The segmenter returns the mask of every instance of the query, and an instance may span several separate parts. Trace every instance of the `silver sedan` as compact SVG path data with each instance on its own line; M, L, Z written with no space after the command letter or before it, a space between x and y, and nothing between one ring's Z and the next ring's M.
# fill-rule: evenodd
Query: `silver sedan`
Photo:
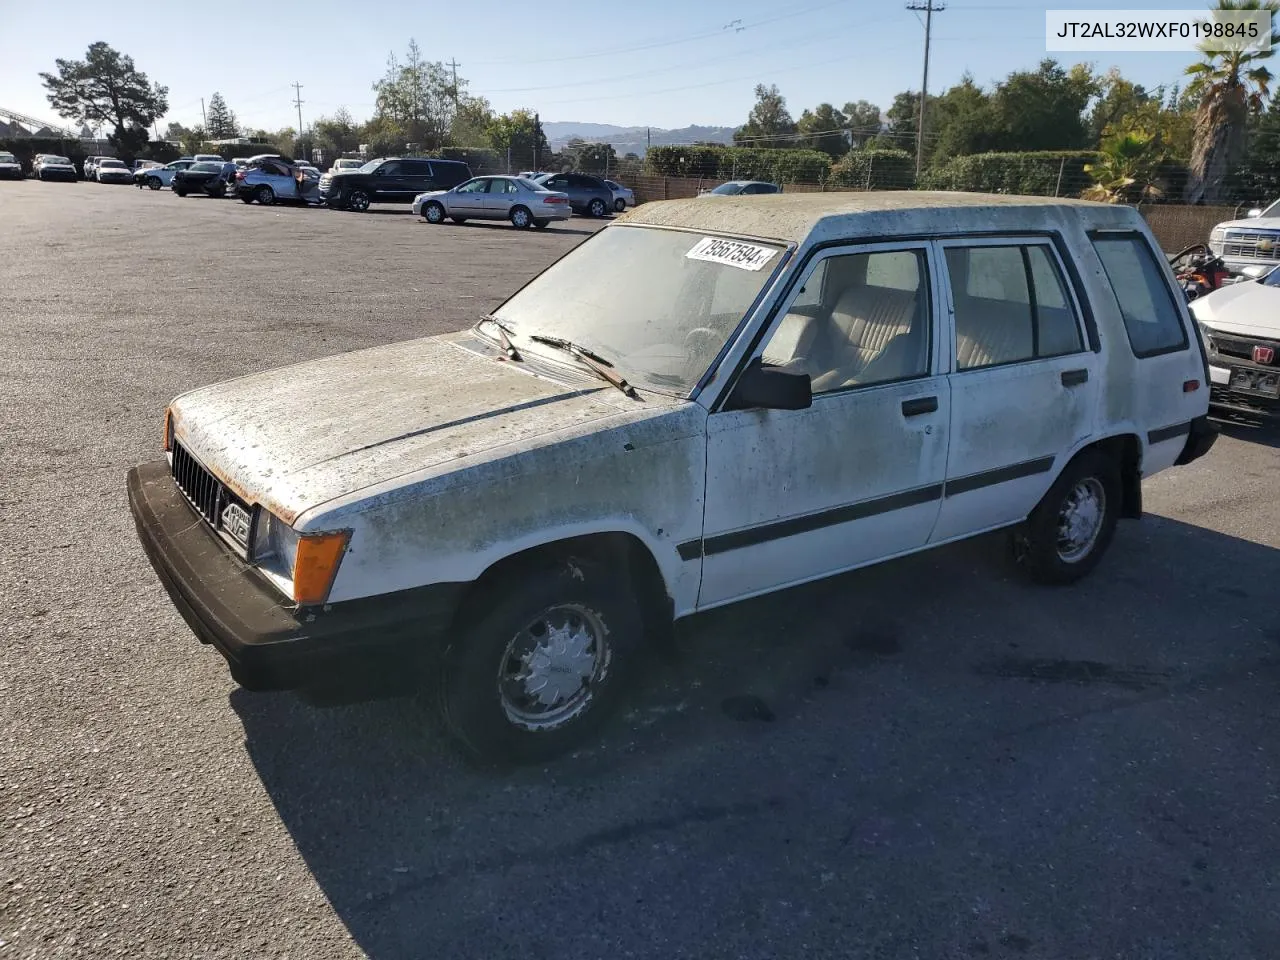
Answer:
M482 176L467 181L447 191L434 191L417 195L412 204L413 213L436 225L448 218L460 224L469 219L509 220L518 229L545 228L553 220L567 220L572 215L568 194L549 190L527 179L509 176Z

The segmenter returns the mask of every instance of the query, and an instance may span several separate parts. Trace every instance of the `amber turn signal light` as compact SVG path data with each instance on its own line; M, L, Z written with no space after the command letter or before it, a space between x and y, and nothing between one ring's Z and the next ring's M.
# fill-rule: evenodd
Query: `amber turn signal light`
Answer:
M331 589L342 558L350 538L350 530L329 533L303 534L299 537L293 572L293 599L300 604L312 605L325 603Z
M1192 379L1184 382L1183 387L1183 393L1189 393L1195 392L1200 388L1200 384L1199 380Z

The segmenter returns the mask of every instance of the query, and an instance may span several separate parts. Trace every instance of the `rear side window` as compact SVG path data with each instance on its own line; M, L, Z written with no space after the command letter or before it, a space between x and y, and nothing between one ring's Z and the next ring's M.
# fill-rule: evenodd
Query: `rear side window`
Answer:
M401 162L401 174L411 176L424 176L428 177L432 175L432 168L430 163L424 160L405 160Z
M1145 238L1137 233L1125 234L1091 234L1093 245L1102 263L1121 312L1131 348L1136 357L1142 358L1186 349L1190 343L1161 265L1157 263Z

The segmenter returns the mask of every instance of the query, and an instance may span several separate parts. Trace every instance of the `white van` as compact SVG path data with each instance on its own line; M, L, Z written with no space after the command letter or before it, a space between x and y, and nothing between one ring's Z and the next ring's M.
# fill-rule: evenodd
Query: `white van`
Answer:
M1028 574L1047 584L1069 584L1098 564L1121 519L1142 515L1142 478L1200 457L1212 446L1206 354L1167 264L1144 221L1131 207L1038 198L902 191L752 196L650 203L622 216L544 271L471 329L339 355L196 389L173 400L165 419L164 457L129 472L129 495L141 540L169 594L197 635L222 653L246 687L315 689L382 663L436 691L450 729L475 755L522 760L546 757L577 743L613 708L644 644L686 615L1001 528Z

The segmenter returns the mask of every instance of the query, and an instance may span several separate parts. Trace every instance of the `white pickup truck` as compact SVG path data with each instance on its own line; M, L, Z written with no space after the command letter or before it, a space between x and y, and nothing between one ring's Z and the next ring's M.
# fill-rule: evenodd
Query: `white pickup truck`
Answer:
M1245 218L1221 223L1214 227L1210 234L1209 247L1216 256L1220 257L1233 276L1246 279L1256 279L1269 273L1280 261L1280 200L1265 207L1250 210Z
M381 664L429 690L458 740L479 757L531 761L569 749L609 714L646 643L668 630L675 618L993 530L1008 529L1015 556L1039 582L1069 584L1098 564L1121 519L1142 515L1141 479L1203 455L1212 445L1206 353L1168 266L1145 223L1132 208L1052 199L900 191L733 197L645 204L602 229L469 329L321 359L193 390L173 400L164 421L163 456L128 473L129 500L143 546L173 601L198 637L216 647L245 687L313 689Z

